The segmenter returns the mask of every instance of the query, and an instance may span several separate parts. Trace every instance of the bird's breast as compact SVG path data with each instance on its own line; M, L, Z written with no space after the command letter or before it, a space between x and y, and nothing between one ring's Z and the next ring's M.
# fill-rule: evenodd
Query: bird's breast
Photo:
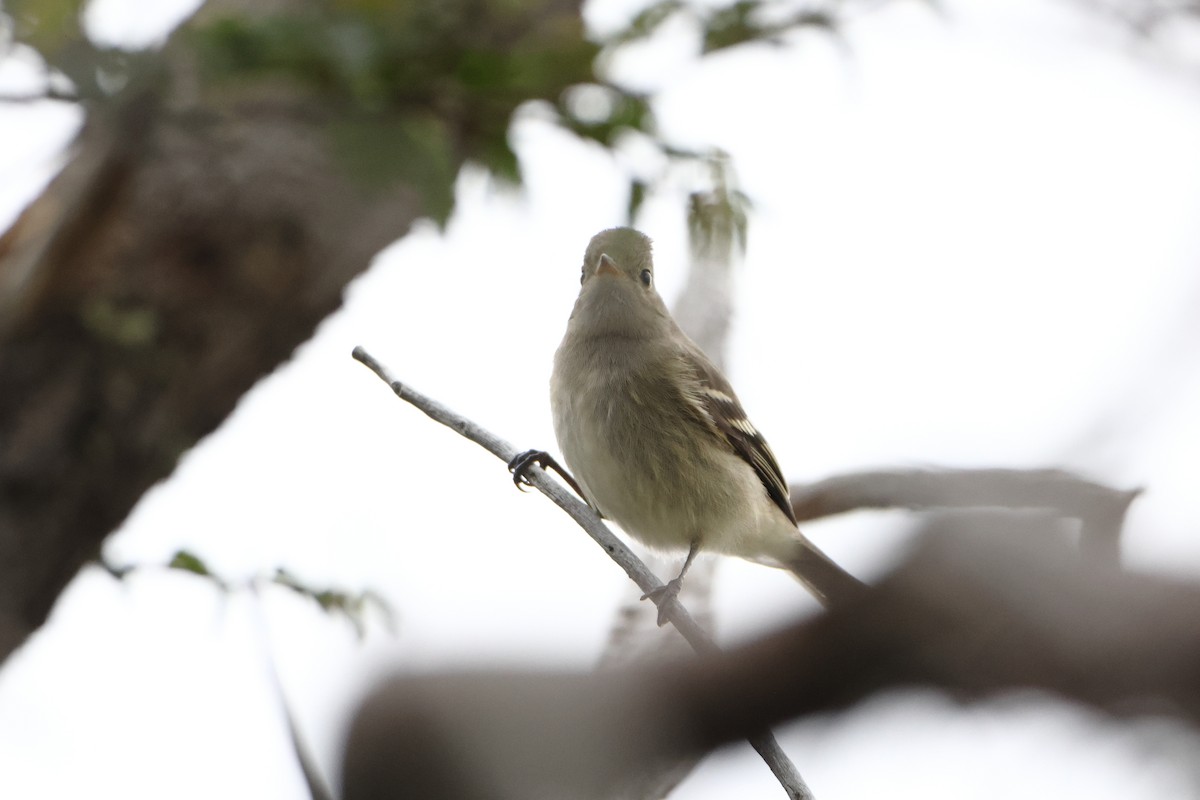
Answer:
M643 352L623 354L621 346L608 343L589 352L560 352L552 381L552 403L556 435L567 466L597 508L635 538L652 547L676 549L719 535L733 524L745 519L743 483L752 470L724 447L685 399L675 364L667 359L654 360Z

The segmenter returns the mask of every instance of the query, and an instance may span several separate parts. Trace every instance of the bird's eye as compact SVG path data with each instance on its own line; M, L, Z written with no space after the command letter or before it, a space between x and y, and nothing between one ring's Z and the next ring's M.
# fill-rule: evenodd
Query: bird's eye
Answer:
M585 282L586 278L586 272L585 270L581 270L581 274L580 281L581 285Z
M640 274L641 281L645 286L649 287L652 282L652 272L648 269L643 269Z

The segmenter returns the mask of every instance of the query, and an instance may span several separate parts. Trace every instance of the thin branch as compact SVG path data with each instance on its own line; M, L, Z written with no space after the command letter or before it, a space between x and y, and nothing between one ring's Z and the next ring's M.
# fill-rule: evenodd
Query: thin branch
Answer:
M592 510L534 463L525 473L531 484L567 513L625 572L643 592L649 593L663 584L624 543L616 537ZM395 379L385 367L361 347L355 347L352 355L385 382L399 398L411 404L431 418L479 445L506 463L521 452L511 444L441 404ZM767 732L748 737L751 744L767 764L792 800L812 800L812 794L792 763L783 752L772 734ZM676 599L668 597L659 607L663 615L684 637L698 653L711 655L719 652L719 648Z
M47 88L39 91L22 94L0 94L0 103L19 104L30 104L48 100L53 101L76 103L81 102L81 98L76 94L51 88Z
M964 469L960 470L879 470L838 475L810 484L792 484L790 488L792 505L798 520L804 522L856 510L901 508L914 510L975 509L1046 510L1081 521L1081 545L1105 562L1116 563L1119 540L1128 508L1142 489L1118 490L1061 470Z
M334 795L322 775L312 751L303 734L292 705L284 688L275 659L272 653L265 615L261 603L261 596L255 583L250 585L254 601L255 616L272 686L285 721L292 750L305 782L311 800L334 800Z
M610 556L645 594L662 586L661 582L625 544L613 534L594 512L538 466L532 464L525 473L532 485L552 500L579 524ZM507 463L521 452L510 443L394 378L384 366L360 347L355 347L352 356L371 370L392 389L399 398L413 405L435 421L450 428ZM698 651L715 650L713 642L677 602L669 600L661 607L664 615Z

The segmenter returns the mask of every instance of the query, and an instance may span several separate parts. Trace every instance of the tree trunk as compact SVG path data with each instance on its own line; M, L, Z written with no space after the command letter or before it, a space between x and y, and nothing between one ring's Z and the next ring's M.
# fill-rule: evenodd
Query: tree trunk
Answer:
M455 175L464 160L510 155L504 137L513 108L537 96L555 101L562 88L588 78L594 47L583 41L577 2L422 2L375 13L386 45L378 59L394 69L414 68L411 84L385 87L368 102L323 79L271 65L214 73L211 62L238 52L228 40L300 28L320 36L331 13L345 26L360 4L280 2L251 20L229 2L208 6L132 74L125 91L84 101L88 116L66 167L0 241L0 662L44 622L59 593L150 486L169 475L181 454L220 424L246 390L285 359L341 301L342 289L382 247L404 235L417 217L448 215ZM548 66L532 80L512 65L533 52Z

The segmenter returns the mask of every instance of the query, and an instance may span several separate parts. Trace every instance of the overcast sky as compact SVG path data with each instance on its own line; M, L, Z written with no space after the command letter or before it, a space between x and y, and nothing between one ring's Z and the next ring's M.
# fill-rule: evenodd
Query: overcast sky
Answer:
M1125 554L1134 566L1199 576L1200 366L1195 358L1200 278L1200 85L1176 60L1157 58L1070 2L959 0L939 16L920 3L895 2L852 23L842 44L809 32L782 48L741 48L698 62L683 22L613 65L614 78L660 92L657 108L668 139L728 150L754 206L730 355L734 385L794 481L874 466L1065 466L1120 487L1147 486L1131 515ZM361 343L401 377L522 447L553 447L546 382L578 283L578 264L590 235L623 220L625 172L641 163L636 152L615 159L550 127L534 109L518 115L511 132L528 182L520 193L499 189L476 170L460 176L457 210L444 233L425 223L381 254L310 344L248 395L224 426L186 457L171 480L148 495L105 550L116 563L161 563L182 546L234 580L286 567L312 584L379 590L398 610L394 637L377 622L361 645L350 628L283 590L220 597L201 579L146 570L121 584L92 568L71 584L47 625L0 672L0 797L298 797L303 791L267 675L269 651L326 771L332 773L347 709L368 676L384 668L506 663L591 666L628 583L618 569L542 497L515 492L502 463L400 403L348 354ZM789 726L780 739L819 798L1024 796L1155 799L1200 794L1177 747L1196 747L1161 723L1115 724L1037 697L961 708L933 694L884 697L838 718ZM78 118L61 104L0 106L0 214L5 225L51 175ZM721 638L738 641L814 608L790 576L731 560L720 565L716 592ZM862 514L809 526L805 532L854 572L870 579L904 546L905 517ZM674 798L780 797L770 773L744 745L709 758ZM670 299L681 282L685 247L683 178L650 201L637 224L655 239L660 291ZM166 3L113 0L89 12L94 32L112 42L152 43L172 18ZM617 26L632 5L598 0L587 8L595 31ZM30 70L19 57L0 64L0 89L21 88Z

